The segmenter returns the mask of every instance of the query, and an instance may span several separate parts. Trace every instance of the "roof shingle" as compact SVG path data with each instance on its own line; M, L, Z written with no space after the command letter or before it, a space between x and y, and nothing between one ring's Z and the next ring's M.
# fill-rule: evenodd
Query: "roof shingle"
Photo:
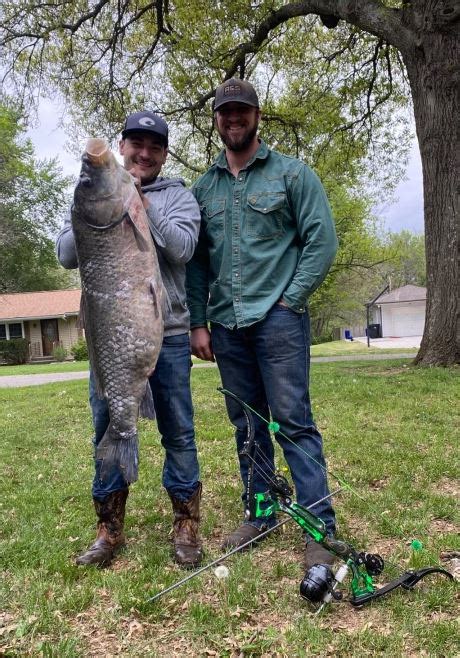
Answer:
M0 295L0 321L13 320L19 320L61 317L65 315L78 315L80 307L81 289L73 289L71 290L60 290L6 294Z
M413 285L405 285L377 298L375 301L376 304L382 304L400 302L405 302L422 301L426 300L426 289L427 288Z

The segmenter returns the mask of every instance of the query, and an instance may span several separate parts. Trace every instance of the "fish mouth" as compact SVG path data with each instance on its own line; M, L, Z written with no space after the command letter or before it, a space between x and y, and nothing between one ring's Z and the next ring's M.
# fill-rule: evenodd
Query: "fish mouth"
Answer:
M104 166L110 163L111 153L109 145L106 140L99 138L90 138L87 142L85 150L85 153L90 163L94 166Z

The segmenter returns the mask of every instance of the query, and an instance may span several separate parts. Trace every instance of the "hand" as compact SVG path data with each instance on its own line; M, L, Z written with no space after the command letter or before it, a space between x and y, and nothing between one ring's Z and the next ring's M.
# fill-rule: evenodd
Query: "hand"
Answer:
M282 297L278 300L277 304L283 307L288 308L289 308L287 304L284 301Z
M191 330L191 348L192 354L203 360L215 362L215 360L212 348L211 337L209 330L205 327L199 327Z

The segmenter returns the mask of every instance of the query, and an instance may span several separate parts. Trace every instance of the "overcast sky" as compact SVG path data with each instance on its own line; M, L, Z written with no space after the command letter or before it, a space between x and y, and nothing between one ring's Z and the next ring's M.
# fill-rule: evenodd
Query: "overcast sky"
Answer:
M406 174L406 180L401 181L394 194L394 202L383 205L374 209L375 214L382 219L386 229L396 232L406 229L419 233L423 233L423 197L421 164L417 142L414 140ZM33 143L36 155L40 159L57 157L65 175L78 175L80 167L79 161L65 150L65 144L68 138L61 128L57 127L58 115L52 102L43 100L40 105L40 110L38 119L39 125L27 132Z

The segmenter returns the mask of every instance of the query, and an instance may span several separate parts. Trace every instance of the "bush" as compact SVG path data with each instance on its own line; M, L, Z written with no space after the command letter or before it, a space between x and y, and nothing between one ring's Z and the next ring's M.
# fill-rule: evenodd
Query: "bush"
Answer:
M88 360L88 349L86 341L84 338L79 338L77 342L71 347L71 352L76 362L77 361L83 361Z
M323 335L317 336L313 336L311 339L311 344L314 345L330 342L335 341L333 331L328 332L321 334Z
M63 362L66 358L68 354L67 350L62 346L58 345L53 348L52 355L54 360L61 362Z
M6 340L0 340L0 361L2 361L12 365L24 364L28 360L29 354L28 340L21 338Z

